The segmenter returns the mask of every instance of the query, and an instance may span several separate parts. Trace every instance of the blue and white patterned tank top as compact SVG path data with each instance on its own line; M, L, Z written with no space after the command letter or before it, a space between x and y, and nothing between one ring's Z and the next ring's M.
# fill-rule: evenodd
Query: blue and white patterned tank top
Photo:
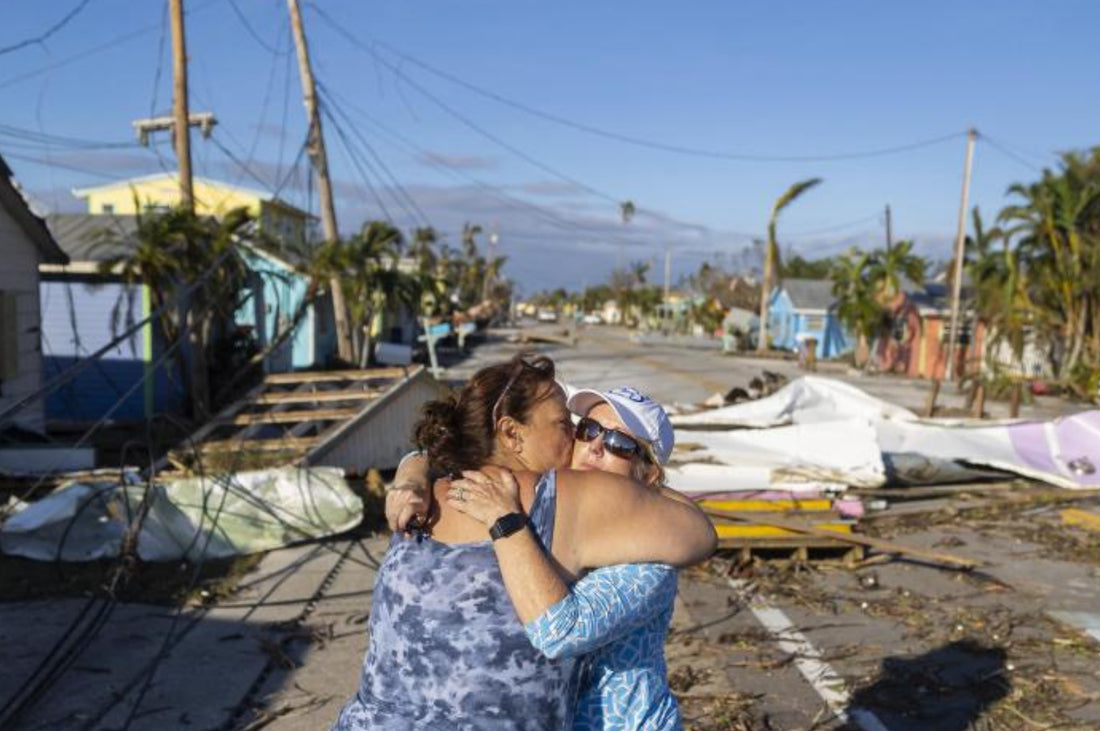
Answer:
M532 647L504 588L501 574L490 540L446 545L428 538L418 540L395 537L378 573L374 589L369 629L371 637L356 696L345 705L332 731L432 729L479 729L521 730L568 729L571 725L578 683L577 660L549 660ZM552 542L556 497L556 476L552 470L540 479L530 514L533 531L545 548Z

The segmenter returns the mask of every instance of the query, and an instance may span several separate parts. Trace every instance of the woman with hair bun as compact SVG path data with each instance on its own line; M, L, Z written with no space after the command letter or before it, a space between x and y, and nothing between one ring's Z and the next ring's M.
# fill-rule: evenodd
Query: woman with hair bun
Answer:
M716 540L711 523L693 506L666 496L627 477L606 472L568 470L573 446L574 427L550 359L516 357L507 363L483 369L451 396L428 404L415 433L434 473L449 474L477 470L503 481L505 470L515 479L518 510L503 515L472 517L454 507L466 498L460 486L447 495L447 484L437 483L429 531L410 541L396 536L377 576L370 620L371 639L356 695L345 705L333 729L562 729L572 727L578 679L576 658L550 659L532 647L503 586L516 581L515 571L560 572L572 580L593 567L648 561L680 566L698 562L713 552ZM498 563L497 553L506 547L509 554L528 555L531 561ZM545 549L554 563L542 558Z

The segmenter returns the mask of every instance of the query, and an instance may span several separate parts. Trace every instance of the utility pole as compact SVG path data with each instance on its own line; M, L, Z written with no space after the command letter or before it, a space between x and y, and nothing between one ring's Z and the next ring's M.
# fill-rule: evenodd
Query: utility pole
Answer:
M893 243L891 209L889 203L885 207L885 218L886 240L886 251L888 255L892 251Z
M298 0L287 0L296 46L305 107L309 124L309 132L307 148L317 176L321 206L323 234L327 242L337 241L339 237L331 185L314 80L312 73L307 42L302 23ZM330 280L338 345L338 355L344 362L355 362L346 304L339 276L333 276Z
M666 304L669 302L670 294L671 264L671 248L666 244L664 271L664 300Z
M483 289L481 299L483 302L489 299L490 289L498 274L493 265L495 254L496 246L499 240L497 227L497 223L494 221L492 230L488 237L488 242L486 262L487 266L483 283Z
M189 212L194 210L193 186L191 160L186 47L182 4L183 0L169 0L173 49L173 76L174 82L173 105L175 150L179 167L179 178L181 205Z
M960 312L960 304L964 257L966 216L974 145L979 132L972 128L968 130L964 169L964 174L955 245L955 253L949 348L946 366L946 380L955 379L955 362L959 337L958 333Z

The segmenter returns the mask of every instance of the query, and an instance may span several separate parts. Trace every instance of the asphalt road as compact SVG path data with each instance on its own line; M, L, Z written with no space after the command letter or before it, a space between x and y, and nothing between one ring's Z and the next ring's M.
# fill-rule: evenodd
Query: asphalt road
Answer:
M1014 491L1015 503L976 494L894 505L865 524L862 530L908 546L928 548L982 561L981 571L964 573L912 561L869 562L855 568L815 560L803 565L774 561L736 568L731 555L720 555L703 567L683 573L669 648L670 671L689 729L981 729L1100 728L1100 674L1095 651L1100 637L1100 535L1067 523L1062 511L1070 504ZM235 596L206 607L168 608L126 603L113 607L101 630L16 725L18 729L123 728L264 728L285 731L326 728L355 689L367 637L371 587L386 535L271 551ZM444 378L460 381L482 366L532 347L554 357L564 378L579 386L633 385L668 405L693 403L748 382L765 369L791 377L799 375L795 362L724 356L712 347L687 347L683 342L633 342L625 330L592 326L569 334L576 345L514 343L501 331L450 366ZM61 632L88 608L82 599L0 604L0 701L23 683ZM925 402L928 383L862 375L824 365L820 374L839 377L889 401L920 411ZM1038 417L1073 411L1075 406L1049 400L1025 408ZM1089 515L1100 513L1094 499L1081 498L1074 507ZM962 406L963 395L945 392L940 403ZM988 405L993 416L1006 414L1006 404Z

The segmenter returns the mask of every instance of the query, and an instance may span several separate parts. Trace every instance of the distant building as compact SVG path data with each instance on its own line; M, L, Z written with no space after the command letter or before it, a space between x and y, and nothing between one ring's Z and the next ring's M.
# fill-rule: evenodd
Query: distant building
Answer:
M244 207L257 220L259 231L288 243L300 243L307 240L311 218L309 214L267 193L197 176L193 181L195 213L220 218L236 208ZM94 215L132 215L142 212L167 210L180 204L179 177L173 173L162 173L73 190L74 195L87 201L87 212Z
M41 308L39 297L39 264L64 265L69 259L56 242L42 219L33 213L14 182L12 171L0 156L0 256L4 264L0 267L0 413L40 389L44 380L40 349ZM0 421L0 430L12 426L38 432L44 432L44 405L40 400L30 404L7 419Z
M920 287L903 281L903 294L892 305L892 318L894 326L891 332L883 336L875 346L881 369L920 378L941 379L945 377L950 346L951 317L950 294L947 285L941 282L932 282ZM973 312L960 311L955 375L970 373L980 368L986 337L983 326L975 320Z
M835 298L832 292L832 282L827 280L786 279L772 291L769 302L768 333L773 348L784 350L798 351L801 342L812 337L816 342L816 355L820 359L837 357L853 349L855 340L840 323L835 310Z

